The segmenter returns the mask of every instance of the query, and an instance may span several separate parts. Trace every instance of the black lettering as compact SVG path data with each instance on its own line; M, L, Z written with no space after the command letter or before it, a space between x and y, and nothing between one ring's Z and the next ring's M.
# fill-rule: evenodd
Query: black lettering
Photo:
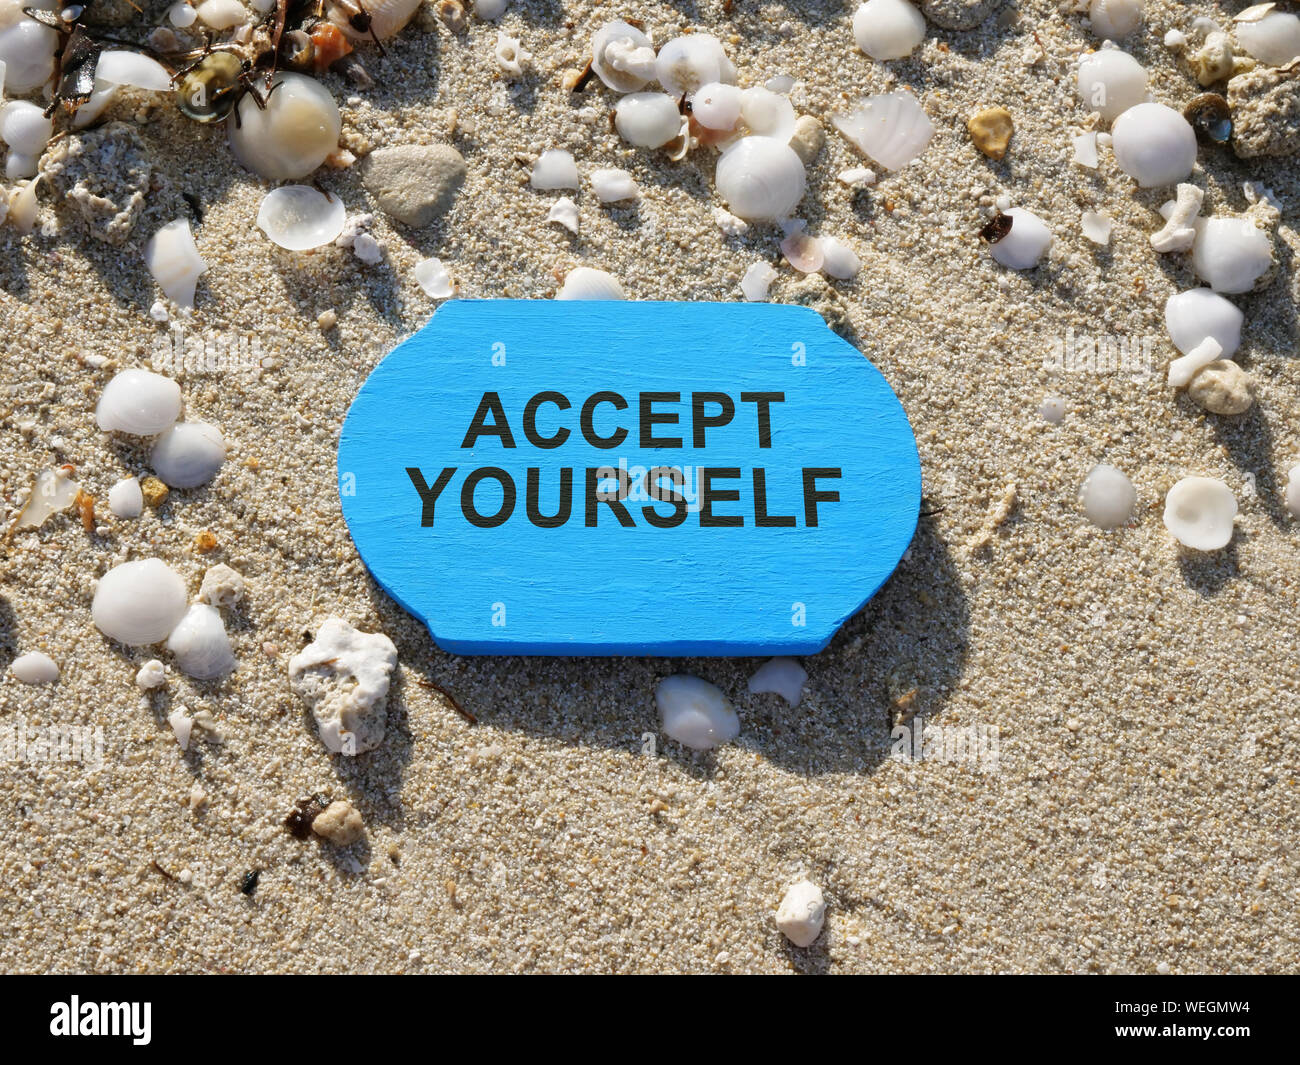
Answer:
M511 477L505 470L495 467L485 467L472 471L467 477L462 487L461 496L461 505L465 518L473 525L480 528L495 528L507 521L513 512L516 500L516 487ZM496 514L486 516L479 513L475 504L475 491L479 483L488 478L496 479L501 485L503 493L502 505Z
M526 496L526 509L528 520L535 526L542 528L554 528L562 526L569 520L572 507L572 467L562 467L560 471L560 487L558 509L556 514L552 516L541 515L539 507L540 485L540 468L530 467L527 471Z
M427 485L419 467L407 467L406 471L422 502L421 527L432 527L435 523L435 505L437 499L456 471L456 467L444 468L431 488Z
M702 468L699 473L701 506L699 523L701 527L732 527L743 526L743 517L739 515L714 515L712 511L712 502L732 502L740 500L740 493L738 489L713 489L712 479L738 479L741 475L740 468Z
M462 449L469 449L475 446L479 436L498 436L504 448L515 448L516 445L498 394L494 392L485 392L461 446ZM493 415L493 422L489 424L485 423L485 417L489 414Z
M751 402L756 404L759 434L759 448L771 448L771 441L770 404L774 402L785 402L784 392L742 392L740 397L742 402Z
M816 479L842 478L842 468L804 468L802 474L806 527L818 527L817 503L822 502L837 502L841 499L838 491L819 491L816 486Z
M544 403L552 403L561 411L569 409L571 405L568 399L561 393L553 391L543 391L533 396L525 406L523 414L523 424L524 434L529 443L540 449L553 449L562 446L571 434L567 427L561 427L550 437L541 436L537 431L536 418L538 408Z
M643 517L651 525L657 528L672 528L680 525L687 519L687 504L683 494L678 490L685 484L685 476L681 469L670 466L661 466L650 469L645 476L643 484L647 495L655 501L673 503L673 512L667 515L660 515L651 504L642 508ZM671 482L671 487L665 488L661 483L663 478L668 478Z
M693 392L692 397L693 446L699 450L706 446L705 437L707 428L724 426L731 421L735 413L735 405L731 398L724 392ZM711 416L705 414L705 403L717 403L720 407L719 413Z
M583 405L580 418L581 431L588 443L595 448L608 450L620 446L627 437L629 431L621 426L610 437L601 437L594 432L594 409L600 404L607 403L619 410L627 409L627 401L617 393L609 391L603 391L592 394Z
M755 507L755 525L759 527L795 527L798 519L794 516L769 515L767 511L766 484L766 472L764 468L756 467L752 472Z
M597 504L603 502L610 507L622 527L635 527L635 522L621 500L627 495L622 472L613 473L609 467L586 467L586 489L585 526L591 528L597 527L598 521ZM620 483L612 499L607 494L599 490L599 483L609 478L616 475Z
M684 445L681 437L659 438L654 435L654 425L659 424L675 424L680 420L677 412L656 412L652 409L653 403L680 403L680 392L641 392L639 401L640 423L640 436L642 448L680 448Z

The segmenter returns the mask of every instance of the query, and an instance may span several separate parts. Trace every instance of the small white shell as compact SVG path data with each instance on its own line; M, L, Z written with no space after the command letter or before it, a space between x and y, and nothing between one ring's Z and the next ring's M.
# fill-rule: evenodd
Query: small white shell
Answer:
M506 11L509 0L474 0L473 13L477 18L490 21L501 17Z
M661 718L663 730L671 739L695 750L708 750L735 739L740 729L740 723L735 711L720 689L696 676L674 675L661 680L656 688L655 697Z
M832 115L832 122L839 131L873 161L889 169L896 170L908 164L924 151L933 136L934 127L917 98L908 91L902 91L867 97L848 115Z
M1145 188L1177 184L1187 178L1196 164L1197 154L1196 134L1189 122L1177 111L1159 103L1141 103L1123 112L1114 122L1112 132L1114 157L1120 168Z
M519 39L498 31L494 52L494 56L500 70L509 78L517 78L522 76L525 67L532 57L531 53L523 48Z
M256 221L259 228L278 246L293 251L304 251L332 243L342 233L346 219L346 210L341 199L331 193L326 194L309 185L286 185L274 189L265 196L260 206Z
M804 223L800 222L790 230L782 241L780 247L786 259L794 268L802 273L809 274L821 270L824 260L824 254L822 242L804 232Z
M620 300L627 299L618 280L605 271L587 267L577 267L569 272L555 299L562 300Z
M823 258L822 270L826 275L839 279L848 279L853 277L861 270L861 260L851 247L833 236L821 239Z
M1041 218L1024 208L1011 208L1003 213L1012 219L1011 229L1005 236L990 246L990 254L998 263L1011 269L1024 270L1033 268L1047 251L1053 240L1051 231Z
M1272 244L1269 236L1248 218L1232 217L1214 217L1196 220L1196 235L1192 250L1192 265L1198 276L1209 284L1214 291L1224 293L1243 293L1251 290L1257 280L1272 267Z
M626 170L615 168L606 168L593 171L588 177L593 193L602 204L640 198L640 192L633 176Z
M226 448L219 430L208 423L182 422L173 426L160 436L155 444L150 457L150 464L156 475L171 488L191 488L205 483L212 479L225 461Z
M213 29L222 30L231 28L249 20L249 12L239 0L205 0L195 8L197 18Z
M752 136L741 139L726 150L717 163L715 178L717 189L733 213L744 219L780 220L789 217L805 193L806 175L802 161L788 144L774 138Z
M186 613L187 599L185 583L179 575L157 558L119 564L99 579L92 604L92 619L97 628L109 638L130 646L150 645L165 639Z
M824 925L825 915L825 900L822 890L805 878L788 887L775 914L775 922L779 931L795 946L801 948L809 947L820 935Z
M191 606L169 636L166 646L175 658L177 667L186 674L200 680L214 679L232 671L237 665L219 611L211 605L200 603Z
M553 204L548 212L546 222L559 224L576 235L579 229L579 215L577 206L572 199L563 196Z
M680 135L683 122L676 100L664 93L648 92L636 92L625 95L619 100L615 110L615 125L621 137L634 146L657 149Z
M127 369L116 374L105 387L96 409L96 420L100 429L107 432L120 432L140 436L151 436L162 432L172 425L179 416L181 405L181 390L176 382L164 376L140 369Z
M1237 507L1235 496L1223 481L1207 477L1193 476L1181 479L1168 491L1163 516L1164 525L1180 544L1197 550L1212 551L1226 547L1232 538Z
M183 29L192 26L197 19L197 12L188 2L178 2L171 5L167 11L167 16L172 25Z
M111 487L108 494L108 503L110 511L117 517L126 519L138 517L143 509L143 498L141 486L135 477L121 479Z
M925 39L925 19L919 11L905 0L868 0L856 10L852 25L854 39L860 49L874 60L882 61L905 58Z
M23 100L11 100L0 107L0 137L17 154L39 157L52 135L53 123L36 104Z
M778 275L775 269L766 261L759 261L750 266L742 278L740 286L745 299L751 302L761 302L767 299L770 286L776 279Z
M151 659L142 665L135 678L136 685L143 690L149 690L161 686L166 680L165 668L159 659Z
M371 41L371 33L381 41L392 37L405 27L419 8L422 0L365 0L361 6L370 21L365 32L354 28L349 20L358 8L355 0L346 5L327 3L326 7L327 17L354 41Z
M430 258L419 261L413 271L416 281L428 296L435 299L445 299L453 295L454 287L449 273L443 263L438 258Z
M1131 520L1136 501L1136 491L1131 481L1122 471L1109 464L1098 464L1093 467L1083 482L1080 493L1080 500L1089 521L1098 528L1109 530L1121 527Z
M1074 153L1073 161L1077 164L1090 169L1096 169L1100 163L1097 148L1097 132L1089 131L1072 138Z
M17 180L35 177L39 170L39 155L27 155L12 149L6 156L4 169L5 177L11 180Z
M562 149L552 149L543 152L536 161L531 172L530 183L533 188L540 190L573 189L579 188L579 177L572 153Z
M10 667L15 678L24 684L36 684L55 683L59 677L59 667L50 657L42 652L34 651L22 655L14 659Z
M1170 296L1165 305L1165 322L1174 346L1185 355L1208 337L1212 338L1221 346L1223 358L1231 358L1239 347L1244 320L1242 311L1222 296L1207 288L1196 288Z
M807 673L796 659L789 657L776 657L769 660L752 675L748 683L748 690L754 694L777 693L792 707L797 707L802 699L803 687L807 680Z
M741 111L740 118L751 134L770 137L788 143L795 131L797 117L793 106L787 98L763 87L754 87L743 91L741 98Z
M605 24L594 35L592 41L592 69L607 87L619 93L639 90L655 77L655 53L651 40L641 31L625 22L616 21Z
M1085 238L1095 244L1104 246L1109 244L1112 229L1113 221L1108 215L1103 212L1084 211L1081 217L1081 230Z
M1094 33L1106 39L1117 41L1134 32L1143 22L1143 0L1091 0L1089 8L1089 17Z
M300 74L282 72L275 75L271 94L261 109L247 93L235 108L239 121L227 121L229 143L236 157L242 165L263 177L276 181L299 180L318 168L337 147L341 129L341 116L333 96L321 81ZM260 83L257 91L265 91Z
M693 93L703 86L713 82L729 82L734 80L734 71L718 38L705 34L692 34L670 40L660 50L656 60L656 77L665 90L677 97Z
M1147 72L1134 57L1116 48L1104 48L1080 59L1077 75L1078 91L1084 106L1088 109L1100 113L1105 120L1113 120L1125 111L1147 100Z
M1273 66L1282 66L1300 56L1300 16L1290 13L1272 12L1255 21L1236 22L1234 28L1237 39L1243 49L1253 58L1262 63Z
M691 98L692 114L700 125L710 130L727 131L734 129L741 116L743 91L736 86L719 82L711 82L700 87Z
M161 64L143 53L127 50L105 50L100 53L95 72L95 81L110 85L128 85L148 91L165 92L172 89L171 76Z
M18 4L14 4L12 20L9 25L0 30L0 63L5 64L4 92L9 93L24 93L42 86L54 73L54 59L60 38L55 30L22 14Z
M147 268L166 296L183 309L193 308L197 281L200 275L206 271L207 265L199 254L187 219L181 218L166 224L153 234L144 247L143 254Z

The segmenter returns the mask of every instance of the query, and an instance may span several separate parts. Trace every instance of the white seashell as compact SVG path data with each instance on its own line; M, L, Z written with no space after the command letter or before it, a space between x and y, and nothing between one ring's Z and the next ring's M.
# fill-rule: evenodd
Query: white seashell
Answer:
M249 13L240 0L204 0L195 9L197 18L210 28L218 30L229 29L249 20Z
M530 183L533 188L540 190L575 189L579 187L579 176L572 154L564 149L552 149L543 152L536 161L531 172Z
M259 208L256 224L274 244L291 251L304 251L333 243L343 231L346 219L346 210L341 199L331 193L323 193L314 187L302 185L286 185L274 189L265 196Z
M785 893L776 913L775 921L779 931L796 947L805 948L811 945L818 937L823 929L825 916L825 900L821 889L805 878L790 886Z
M167 11L167 16L172 25L183 29L192 26L197 19L197 12L189 3L180 2L172 5Z
M28 155L11 150L7 155L5 162L5 177L11 180L34 178L39 170L39 155Z
M776 279L778 275L774 268L765 261L759 261L750 266L742 278L740 286L745 299L751 302L761 302L767 299L770 286Z
M416 281L428 296L435 299L445 299L453 295L454 287L449 273L441 261L435 257L419 261L413 271Z
M559 300L622 300L626 298L620 283L611 275L605 271L587 267L577 267L569 272L556 296Z
M874 60L882 61L905 58L925 39L925 20L920 11L904 0L868 0L856 10L852 25L854 39L860 49Z
M138 517L143 511L143 496L139 481L134 477L120 480L111 487L108 494L108 503L110 511L117 517L126 519Z
M1179 112L1159 103L1141 103L1123 112L1114 122L1112 129L1114 157L1119 166L1143 188L1177 184L1185 180L1191 173L1197 159L1197 143L1194 129Z
M24 93L40 87L51 78L55 69L55 55L60 38L54 29L24 15L17 9L13 20L0 31L0 61L5 67L4 91L8 93Z
M1077 84L1080 97L1085 107L1101 114L1104 119L1113 120L1129 109L1147 100L1147 72L1134 57L1116 48L1104 48L1080 60L1077 73Z
M532 59L531 53L522 48L520 40L499 31L494 49L494 56L501 71L509 78L517 78L523 75L524 66Z
M109 638L130 646L150 645L164 640L184 617L187 609L186 587L182 578L158 558L122 563L109 570L98 582L92 603L92 620L96 627Z
M766 662L749 679L748 690L754 694L775 693L781 696L791 707L797 707L802 699L803 687L807 680L807 673L796 659L789 657L775 657Z
M577 205L569 197L562 197L553 204L548 213L546 222L559 224L574 234L578 233L579 227L579 217Z
M1174 346L1185 355L1207 338L1213 338L1220 346L1223 358L1231 358L1239 347L1244 320L1242 311L1222 296L1207 288L1198 288L1172 295L1165 304L1165 322Z
M236 605L244 597L245 585L242 575L226 564L219 564L208 569L205 573L201 584L199 596L201 601L211 606L230 608Z
M24 654L14 659L10 667L15 678L24 684L43 684L56 682L59 677L59 667L49 656L41 652L37 651Z
M1223 348L1213 337L1206 337L1186 354L1172 361L1168 370L1168 384L1175 389L1186 387L1199 370L1220 358Z
M990 252L995 261L1011 269L1024 270L1034 267L1049 248L1053 240L1052 233L1043 220L1031 212L1022 208L1011 208L1003 213L1012 219L1011 229L1005 236L990 246Z
M1179 30L1175 29L1171 29L1164 34L1163 43L1167 49L1176 50L1186 47L1188 40L1186 34Z
M115 86L126 85L149 91L166 92L173 88L171 76L159 62L142 53L126 50L105 50L100 53L95 72L96 83Z
M694 93L703 86L715 82L729 82L734 80L734 71L724 52L721 42L715 37L705 34L692 34L670 40L660 49L656 61L656 77L665 90L677 97Z
M1241 293L1250 291L1258 279L1270 270L1272 263L1272 244L1268 235L1247 218L1233 217L1197 219L1195 240L1192 247L1192 264L1196 274L1218 293Z
M1087 168L1096 169L1099 164L1099 159L1097 147L1097 135L1095 131L1089 131L1073 138L1072 143L1074 151L1074 162Z
M1089 17L1094 32L1104 38L1117 41L1131 34L1143 23L1143 0L1091 0L1089 8Z
M1180 544L1197 550L1212 551L1226 547L1232 538L1237 507L1236 499L1230 489L1220 480L1197 476L1180 479L1167 494L1163 517L1165 526Z
M729 131L734 129L741 116L743 91L736 86L719 82L709 82L695 92L691 98L692 114L700 125L714 131Z
M823 258L822 270L829 276L839 279L848 279L853 277L861 270L861 260L849 246L836 238L831 237L821 239Z
M1066 402L1064 398L1058 396L1050 395L1044 398L1039 407L1039 414L1042 419L1050 424L1059 424L1063 419L1066 412Z
M615 125L621 137L634 146L657 149L680 135L683 122L676 100L664 93L648 92L635 92L623 96L618 102L615 109Z
M166 681L165 668L159 659L151 659L142 665L135 678L136 685L143 690L149 690L161 686Z
M509 0L474 0L473 9L474 15L483 20L494 20L501 17L507 9Z
M79 129L84 128L94 123L116 98L121 86L96 80L94 88L89 98L77 110L72 122L73 127Z
M752 136L743 138L728 148L718 161L715 174L717 190L733 213L747 220L779 220L789 217L804 195L807 177L802 162L789 144L774 138Z
M300 74L283 72L275 74L272 93L261 109L247 93L236 107L237 121L227 121L229 143L236 157L242 165L263 177L276 181L293 181L305 177L318 167L337 149L341 128L341 117L333 96L321 81Z
M32 232L38 215L38 203L36 194L41 178L38 176L11 191L9 195L7 216L9 220L20 233L26 234ZM6 216L0 211L0 220Z
M640 198L640 191L632 175L626 170L614 168L594 170L588 177L593 192L601 203L608 203Z
M672 739L695 750L708 750L735 739L740 729L740 722L733 708L719 688L697 677L686 675L675 675L662 679L654 690L664 732Z
M311 709L322 741L331 752L355 755L372 749L382 742L386 725L386 701L391 675L397 663L397 650L385 634L360 632L338 617L330 617L322 624L314 641L289 660L288 669L291 686Z
M418 10L422 0L365 0L360 6L369 17L369 26L363 31L355 28L349 20L356 12L358 6L355 0L350 0L346 5L327 1L326 12L329 20L339 27L345 35L355 41L370 41L373 36L382 41L392 37L405 27Z
M797 270L807 275L821 270L824 260L824 254L821 241L804 232L805 223L799 222L789 228L787 234L781 243L780 247L788 262Z
M167 721L172 730L182 752L187 751L192 735L194 719L189 716L184 707L180 707L167 717Z
M1288 470L1288 481L1284 498L1286 507L1295 518L1300 519L1300 463Z
M164 376L140 369L127 369L116 374L105 387L96 409L96 420L100 429L107 432L121 432L138 436L151 436L162 432L171 426L179 416L181 407L181 390L176 382Z
M192 488L210 481L225 461L226 451L224 441L218 429L211 424L198 422L181 422L171 427L158 438L151 453L150 464L156 475L171 488Z
M741 110L740 119L751 134L770 137L788 143L795 131L797 117L793 106L787 98L763 87L755 87L743 91L741 97Z
M164 225L147 242L143 251L146 266L164 294L181 308L188 309L193 308L197 281L200 275L206 271L207 265L199 254L187 219L181 218Z
M1104 213L1100 212L1086 211L1081 215L1081 230L1085 238L1098 245L1104 246L1109 244L1112 228L1112 219Z
M12 100L0 107L0 137L13 151L22 155L39 157L52 135L53 123L36 104L23 100Z
M897 170L908 164L924 151L933 136L934 128L919 101L908 91L902 91L867 97L848 116L832 115L832 122L839 131L873 161L889 169Z
M1272 12L1254 21L1236 22L1234 28L1237 41L1250 56L1261 63L1272 66L1283 66L1300 56L1300 16L1290 13Z
M605 23L592 38L592 69L607 87L618 92L638 91L656 76L656 58L651 39L640 30L622 21Z
M853 167L840 172L836 177L840 182L851 187L856 186L865 186L874 184L877 176L873 170L863 167Z
M1109 530L1123 526L1130 521L1136 502L1136 491L1130 480L1123 472L1108 464L1098 464L1092 468L1081 487L1080 499L1088 520L1098 528Z
M210 605L199 603L191 606L169 636L166 646L175 658L177 667L189 676L202 680L214 679L232 671L237 664L219 611Z
M76 499L81 487L70 478L71 467L60 467L42 471L35 480L31 494L20 512L13 526L14 531L40 527L52 515L68 508Z
M1150 243L1157 252L1164 253L1184 251L1192 247L1196 236L1195 221L1204 199L1204 192L1196 186L1186 183L1177 185L1176 200L1162 205L1160 212L1167 222L1163 228L1150 236Z

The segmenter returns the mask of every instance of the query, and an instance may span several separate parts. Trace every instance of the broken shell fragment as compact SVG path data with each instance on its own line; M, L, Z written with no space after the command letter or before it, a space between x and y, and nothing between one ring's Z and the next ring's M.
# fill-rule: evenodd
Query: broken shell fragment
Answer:
M751 136L741 139L726 150L717 163L715 181L718 191L734 214L748 220L781 220L789 217L804 195L806 184L805 169L799 157L787 143L771 137Z
M763 664L750 678L748 684L749 691L756 694L769 693L779 694L791 707L797 707L802 699L803 687L808 678L807 673L796 659L789 657L775 657Z
M675 675L662 679L655 689L655 698L665 734L687 747L697 750L708 750L735 739L741 727L735 710L719 688L697 677L686 675Z
M1186 354L1203 342L1206 338L1213 338L1220 346L1223 358L1231 358L1239 346L1244 319L1242 311L1222 296L1206 288L1196 288L1172 295L1165 304L1165 320L1172 342L1180 352Z
M173 88L172 79L166 68L156 60L142 53L124 49L107 49L100 52L95 71L95 82L113 86L131 86L148 91L167 92Z
M18 515L13 527L14 531L38 528L52 515L65 510L75 502L80 492L80 486L71 479L72 467L66 466L44 470L38 474L29 498Z
M120 432L138 436L151 436L162 432L174 423L179 416L181 407L181 390L176 382L164 376L140 369L127 369L116 374L105 387L96 409L96 421L100 429L106 432Z
M373 38L382 41L394 36L408 24L420 6L422 0L365 0L364 6L357 4L355 0L328 0L325 7L327 17L354 41L367 41ZM364 24L356 19L358 11L363 12L366 17Z
M917 98L906 90L864 98L850 114L832 116L832 122L839 131L873 161L889 169L898 170L919 156L929 144L934 132L934 127Z
M454 287L449 273L443 263L438 258L430 258L419 261L414 269L413 273L416 281L428 296L435 299L444 299L453 295Z
M1185 546L1202 551L1218 550L1228 545L1232 538L1237 507L1236 499L1230 489L1221 480L1191 475L1180 480L1168 491L1163 516L1164 524L1177 541Z
M1196 234L1196 219L1204 199L1204 191L1198 187L1188 183L1180 183L1176 190L1176 199L1163 205L1160 210L1166 224L1150 237L1150 243L1157 252L1164 253L1184 251L1192 247Z
M220 614L217 609L203 602L191 606L169 636L166 646L175 658L177 667L189 676L202 680L210 680L222 676L236 668L237 662L231 648Z
M194 305L195 292L198 278L208 267L199 254L187 219L181 218L168 223L155 232L144 247L143 254L147 268L166 296L183 309L191 309Z
M579 229L579 216L577 207L573 200L567 197L562 197L551 206L546 218L547 222L561 225L572 233L577 234Z
M193 488L210 481L216 474L225 460L226 452L224 441L218 429L211 424L198 422L182 422L171 427L158 438L151 453L150 464L159 478L171 488Z
M92 603L92 621L105 636L129 646L145 646L165 640L187 612L187 597L185 584L181 577L159 559L145 559L121 564L109 570L99 580Z
M593 171L588 177L593 192L601 203L608 203L640 198L640 192L633 176L626 170L615 168L606 168Z
M811 946L821 933L825 919L825 900L822 890L806 878L792 885L787 889L777 910L775 920L778 929L795 947L804 948Z
M1234 29L1237 40L1245 52L1260 63L1278 67L1283 66L1300 56L1300 18L1297 14L1266 11L1261 17L1246 19L1247 15L1267 5L1256 5L1255 9L1249 9L1238 14Z
M823 257L822 271L829 276L838 279L848 279L854 277L861 268L861 260L851 247L834 237L827 237L820 240Z
M543 152L538 158L531 171L530 182L532 188L545 191L561 189L575 189L579 187L579 176L572 154L564 149L552 149Z
M1192 265L1198 276L1218 293L1242 293L1250 291L1258 280L1271 269L1273 253L1271 238L1247 217L1220 217L1199 220L1196 225L1196 235L1192 250Z
M1212 337L1206 337L1186 354L1172 361L1168 370L1168 384L1177 390L1186 387L1201 368L1219 359L1223 352L1221 345Z
M767 299L770 286L776 279L778 275L774 268L765 261L760 261L751 265L741 279L740 286L745 299L750 302L761 302Z
M318 167L337 149L341 128L341 117L333 96L321 81L301 74L282 72L275 75L270 94L260 109L249 93L244 95L235 108L236 121L228 124L229 145L241 164L263 177L276 181L293 181L305 177Z
M346 210L341 200L331 193L323 193L314 187L302 185L286 185L274 189L263 199L257 215L257 225L274 244L291 251L304 251L333 243L342 232L346 221Z

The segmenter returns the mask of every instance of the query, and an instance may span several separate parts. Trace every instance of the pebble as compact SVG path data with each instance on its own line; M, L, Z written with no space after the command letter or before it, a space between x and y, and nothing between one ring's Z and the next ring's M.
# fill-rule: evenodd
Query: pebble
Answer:
M318 328L325 332L332 330L337 326L338 322L337 312L332 309L326 309L319 314L317 318L317 324Z
M397 651L391 640L381 633L362 633L337 616L323 621L314 641L289 660L288 669L291 686L312 711L322 741L330 752L356 755L372 749L382 742L386 726L386 701L391 675L397 663Z
M1212 413L1222 415L1236 415L1246 412L1254 402L1254 383L1249 374L1235 362L1227 359L1218 359L1203 367L1192 378L1187 388L1188 396L1202 408Z
M1131 520L1136 502L1136 492L1131 480L1121 471L1110 464L1098 464L1089 472L1081 488L1081 501L1088 520L1098 528L1109 530L1121 527Z
M968 130L976 146L983 154L995 160L1002 160L1005 156L1015 128L1011 113L1001 106L994 106L980 111L970 117L967 123Z
M656 687L655 697L665 735L687 747L697 750L708 750L735 739L740 729L740 723L735 711L720 689L714 685L697 677L686 675L675 675L662 679Z
M11 670L15 678L26 684L43 684L56 682L59 677L59 667L48 655L38 651L32 651L24 654L14 659L11 665Z
M160 507L169 496L170 490L158 477L148 476L141 483L141 491L144 502L152 508Z
M825 918L825 899L821 889L806 878L790 886L785 893L776 912L776 925L783 935L797 947L805 948L811 945L822 932Z
M379 149L369 154L361 165L362 181L382 210L391 217L409 226L418 227L426 226L445 213L453 203L464 181L467 171L464 158L449 145L403 145Z
M332 802L312 821L311 828L313 832L339 846L348 846L360 840L364 833L364 823L360 814L351 803L345 800L337 800Z
M1164 525L1180 544L1197 550L1210 551L1225 548L1232 538L1237 507L1236 499L1227 485L1217 479L1191 475L1180 480L1168 491L1163 517Z
M789 657L776 657L771 659L758 669L750 678L748 684L749 691L754 694L773 693L780 695L792 708L798 706L802 698L803 687L807 680L807 673L796 659Z

